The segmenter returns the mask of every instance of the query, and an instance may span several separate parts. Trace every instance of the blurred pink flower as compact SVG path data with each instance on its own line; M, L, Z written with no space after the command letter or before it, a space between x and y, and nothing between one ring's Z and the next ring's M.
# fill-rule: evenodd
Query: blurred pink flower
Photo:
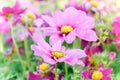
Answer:
M10 30L10 28L8 20L6 19L2 16L0 16L0 33L8 33Z
M31 12L35 14L39 14L39 9L29 0L19 0L19 2L22 8L24 8L29 12Z
M103 76L102 80L112 80L112 78L110 76L111 72L112 74L113 69L111 68L107 68L101 67L100 66L99 71L102 72Z
M110 52L109 57L110 60L112 60L116 58L116 52Z
M79 49L73 49L69 50L69 49L67 50L66 51L64 46L62 46L61 41L59 41L55 43L53 44L55 45L50 46L49 44L45 42L43 38L39 32L35 32L33 35L33 41L37 44L32 45L31 48L34 52L34 55L39 56L41 56L44 60L44 62L51 64L56 64L58 62L64 62L69 64L73 66L73 65L78 64L82 66L84 66L84 63L79 59L85 57L86 57L86 55L84 51Z
M77 10L81 10L87 13L88 13L88 10L86 5L84 4L86 3L83 3L79 5L79 4L78 0L72 0L64 7L68 8L69 7L73 7L77 9Z
M116 17L116 18L113 22L112 24L113 28L113 32L112 30L113 34L115 34L115 40L114 40L117 44L118 49L120 50L120 41L119 43L120 39L120 16Z
M118 18L117 16L115 20L114 20L112 24L113 28L113 32L117 37L120 33L120 16L118 16Z
M13 7L3 7L2 9L2 13L1 11L0 15L6 16L10 14L15 14L13 15L19 14L25 11L25 9L22 9L19 2L17 0L15 4Z
M44 30L44 34L46 35L50 35L50 44L52 44L58 41L59 40L61 40L63 43L64 39L67 43L71 43L75 40L76 36L87 41L95 41L97 40L97 36L94 30L92 30L94 27L94 20L93 18L86 15L86 13L80 10L78 10L72 7L68 7L70 8L66 8L64 12L60 11L58 11L54 12L53 17L52 17L45 15L42 16L43 20L44 20L51 26L47 28L42 29Z
M112 80L111 76L110 78L110 74L111 74L113 69L111 68L105 68L102 66L101 66L97 69L99 70L94 70L92 73L90 70L86 70L81 73L83 78L86 80L90 80L88 79L92 80L90 79L95 80Z
M84 79L90 79L92 75L92 73L88 70L84 70L86 71L82 71L81 74Z
M18 19L19 14L23 13L25 10L26 9L22 9L18 1L16 1L15 5L12 7L3 7L1 12L0 13L0 24L1 28L0 26L0 32L3 33L9 33L10 31L10 24L9 17L10 19L12 15L13 19L13 24L15 20Z

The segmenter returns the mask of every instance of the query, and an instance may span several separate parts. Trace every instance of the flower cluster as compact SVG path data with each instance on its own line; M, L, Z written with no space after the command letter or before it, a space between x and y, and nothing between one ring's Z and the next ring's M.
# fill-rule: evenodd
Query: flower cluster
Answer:
M120 48L120 19L119 10L120 8L118 4L120 2L117 0L61 0L11 0L10 2L13 3L9 6L0 6L0 79L3 80L61 80L119 80L120 69L118 68L120 65L119 61L120 55L119 56ZM0 4L9 2L10 1L0 1Z

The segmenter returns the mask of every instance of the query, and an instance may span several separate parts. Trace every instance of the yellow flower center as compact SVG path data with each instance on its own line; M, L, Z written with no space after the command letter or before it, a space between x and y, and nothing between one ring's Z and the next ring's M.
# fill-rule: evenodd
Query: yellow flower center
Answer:
M25 18L24 17L20 17L20 20L23 22L25 22Z
M31 26L28 28L30 32L34 32L34 28L35 27Z
M39 69L43 71L45 71L49 69L49 65L46 63L41 63L43 64L39 65Z
M15 49L14 47L12 50L13 53L16 53L17 51L16 47Z
M34 14L29 12L28 14L27 12L27 17L34 20L36 17Z
M93 60L92 57L89 57L88 61L92 64L93 63L95 62Z
M53 50L52 55L58 59L64 57L64 53L59 51L54 51Z
M90 3L92 6L97 8L99 4L98 3L97 1L93 0L91 1L90 2Z
M62 26L61 28L61 32L65 33L66 34L72 31L73 30L72 26Z
M103 76L102 72L98 71L94 71L92 75L92 79L95 80L100 80L104 77Z

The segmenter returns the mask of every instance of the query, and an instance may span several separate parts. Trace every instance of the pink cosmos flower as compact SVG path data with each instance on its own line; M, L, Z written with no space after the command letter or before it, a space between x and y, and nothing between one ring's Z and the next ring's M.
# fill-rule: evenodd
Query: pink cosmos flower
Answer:
M113 32L117 37L120 33L120 16L116 17L116 18L112 24L113 28Z
M101 71L103 75L102 80L112 80L112 77L111 79L110 75L112 72L112 68L108 68L100 67L99 69L100 73Z
M116 58L116 52L110 52L109 57L110 60L112 60Z
M86 80L90 80L89 79L91 80L92 77L92 80L112 80L112 77L111 79L110 75L112 72L112 68L105 68L102 66L100 66L99 69L92 72L88 70L86 70L81 73L83 78Z
M69 7L73 7L77 9L77 10L81 10L87 13L88 15L88 10L86 5L83 3L79 5L79 4L78 0L72 0L64 7L68 8Z
M84 79L90 79L92 75L92 73L88 70L84 70L86 71L82 71L81 74Z
M25 11L25 9L22 9L18 1L16 1L15 5L12 7L4 7L2 8L2 12L0 14L1 15L7 16L8 14L12 14L16 15L14 14L19 14Z
M12 14L13 20L13 24L18 18L19 14L23 13L25 10L26 9L22 9L20 6L19 2L17 0L15 4L13 7L4 7L2 8L2 12L0 12L0 27L1 25L0 30L1 33L6 33L10 32L10 27L9 20L8 20L10 15L10 18ZM2 21L1 22L1 20L2 20Z
M86 55L84 51L79 49L72 49L68 50L70 49L65 50L65 47L61 45L61 41L59 41L55 43L51 46L47 43L46 43L42 37L39 32L35 32L33 35L33 41L37 44L32 45L31 48L34 52L34 55L39 56L41 56L44 60L44 62L51 64L55 64L59 62L63 62L67 63L71 65L80 64L78 65L84 66L84 63L79 59L85 57L86 57Z
M120 51L120 42L119 44L120 38L120 16L118 16L114 21L112 24L113 28L113 31L112 31L115 35L116 39L115 37L115 42L117 42L117 46Z
M8 33L10 30L10 28L8 20L6 19L2 16L0 16L0 33Z
M59 40L61 40L63 43L64 39L67 43L71 43L75 40L76 36L87 41L96 41L97 39L97 38L96 34L94 30L92 30L94 27L94 20L93 18L86 15L86 13L80 10L78 10L72 7L68 7L70 8L66 8L64 12L60 11L57 11L53 13L52 17L45 15L42 16L43 20L44 20L51 26L42 30L44 30L44 34L46 35L50 35L50 44L56 43Z

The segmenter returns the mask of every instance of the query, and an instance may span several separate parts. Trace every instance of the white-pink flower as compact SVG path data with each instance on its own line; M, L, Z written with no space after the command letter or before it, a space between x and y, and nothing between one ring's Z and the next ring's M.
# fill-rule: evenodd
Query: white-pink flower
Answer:
M68 7L70 8L66 8L63 12L61 11L57 11L53 13L52 17L45 15L42 16L43 20L47 22L47 23L51 26L43 29L44 30L44 34L47 35L51 36L50 37L50 44L52 44L58 41L59 40L61 40L63 43L64 39L67 43L71 43L76 39L74 38L78 37L87 41L95 41L97 40L97 36L94 30L93 31L94 25L94 19L92 17L88 16L87 15L86 13L80 10L78 10L72 7Z
M86 55L84 51L79 49L67 49L67 51L63 45L62 47L61 41L56 42L55 44L51 46L46 42L45 42L43 38L39 32L35 32L33 35L33 40L35 43L35 44L31 46L31 48L34 52L34 55L39 56L41 56L44 60L44 62L51 64L55 64L59 62L63 62L67 63L71 65L80 64L78 65L84 66L84 64L80 58L86 57Z

